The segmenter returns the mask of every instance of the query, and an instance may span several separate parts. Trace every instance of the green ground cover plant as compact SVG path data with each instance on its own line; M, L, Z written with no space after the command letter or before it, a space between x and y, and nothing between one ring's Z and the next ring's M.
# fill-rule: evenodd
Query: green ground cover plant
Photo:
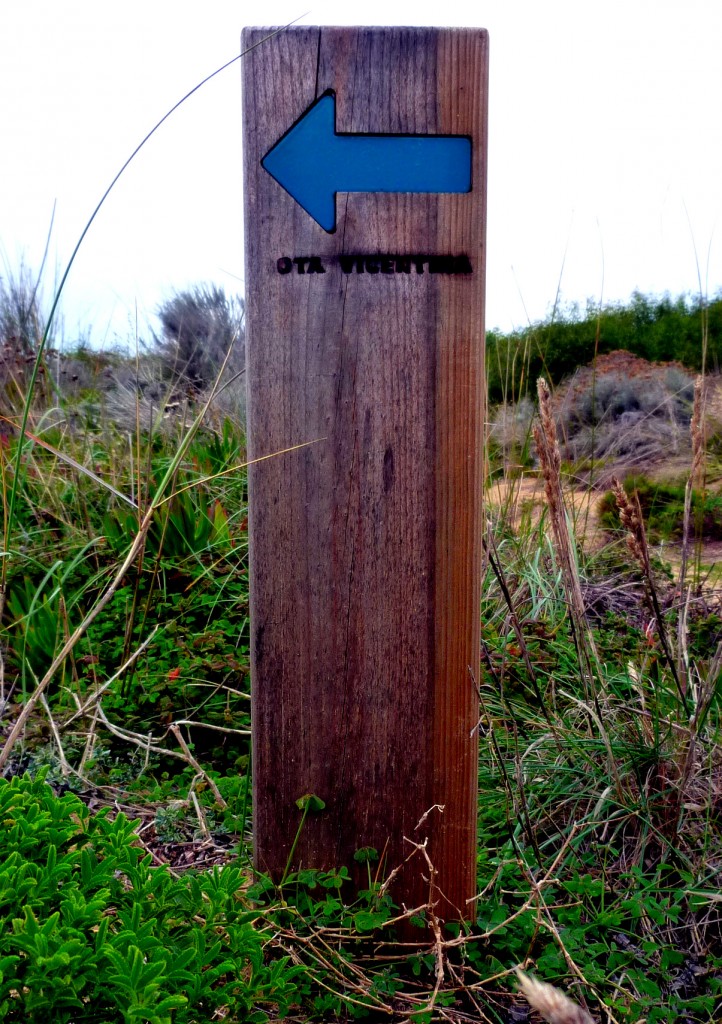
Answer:
M3 822L0 864L0 1018L7 1021L140 1021L154 1024L213 1019L214 1015L258 1023L283 1014L299 996L295 980L301 969L268 948L270 923L238 895L246 880L237 867L177 877L165 866L152 866L152 857L133 841L136 823L119 814L111 818L105 809L93 815L73 793L57 797L40 772L33 781L27 775L0 782L0 816Z

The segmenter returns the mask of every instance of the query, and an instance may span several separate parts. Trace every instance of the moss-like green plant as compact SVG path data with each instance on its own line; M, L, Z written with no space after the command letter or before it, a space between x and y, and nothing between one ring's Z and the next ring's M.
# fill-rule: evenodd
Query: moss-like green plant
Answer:
M0 783L0 1019L8 1022L51 1021L55 1024L105 1021L183 1024L220 1017L257 1023L285 1014L298 995L295 980L300 971L284 958L266 958L267 939L262 918L238 895L246 880L237 867L175 878L166 867L155 867L135 836L136 824L120 814L112 820L106 810L92 816L82 802L70 793L58 797L40 774L34 781L25 776Z

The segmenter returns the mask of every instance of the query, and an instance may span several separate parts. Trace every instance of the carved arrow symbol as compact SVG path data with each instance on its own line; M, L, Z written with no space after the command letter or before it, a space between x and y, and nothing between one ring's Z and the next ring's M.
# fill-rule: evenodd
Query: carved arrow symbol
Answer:
M471 139L465 136L383 135L340 134L335 131L335 95L326 93L312 105L261 161L264 168L325 231L332 232L336 229L336 192L437 193L463 193L471 191Z

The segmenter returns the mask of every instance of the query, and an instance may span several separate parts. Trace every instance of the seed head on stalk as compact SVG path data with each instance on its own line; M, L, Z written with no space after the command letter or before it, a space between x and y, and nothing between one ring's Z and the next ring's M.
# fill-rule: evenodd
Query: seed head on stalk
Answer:
M542 982L518 969L516 972L520 987L520 990L532 1008L542 1015L550 1024L596 1024L588 1012L570 999L561 991L548 983Z

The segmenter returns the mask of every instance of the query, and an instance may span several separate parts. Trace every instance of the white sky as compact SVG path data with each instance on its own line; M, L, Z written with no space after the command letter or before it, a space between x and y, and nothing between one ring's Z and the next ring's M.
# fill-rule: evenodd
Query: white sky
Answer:
M563 302L626 300L635 288L648 293L699 293L699 282L710 297L722 288L722 57L722 4L717 0L443 0L372 0L344 6L324 0L266 0L264 6L228 0L32 0L0 0L0 276L23 256L31 267L38 266L56 201L47 297L55 270L62 271L90 213L109 182L144 134L191 87L238 52L240 31L245 24L280 25L302 16L304 24L413 24L478 25L490 30L491 46L487 325L509 329L548 314L560 279ZM199 282L216 282L230 291L243 289L240 71L237 63L197 93L163 126L123 176L88 234L67 284L63 308L67 341L92 327L95 344L134 337L136 317L141 336L158 303L178 289Z

